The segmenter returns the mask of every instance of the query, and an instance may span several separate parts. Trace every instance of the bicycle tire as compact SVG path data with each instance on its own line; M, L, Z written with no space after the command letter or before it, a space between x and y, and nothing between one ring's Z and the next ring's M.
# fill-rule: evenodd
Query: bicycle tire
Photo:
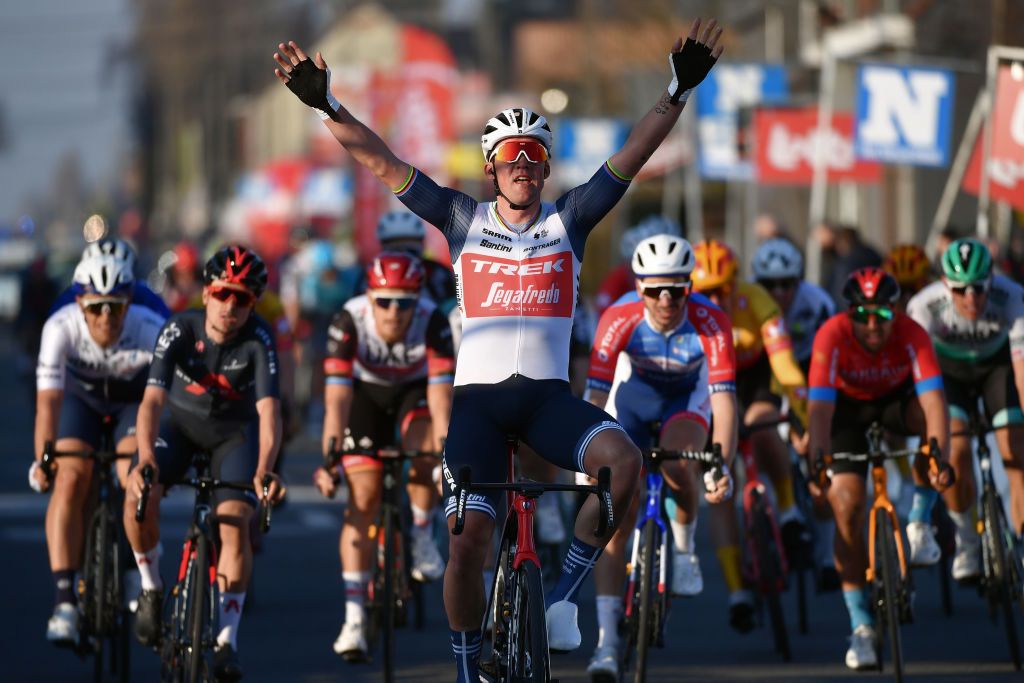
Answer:
M808 606L806 573L804 569L797 569L795 573L796 579L796 589L798 624L798 630L803 635L808 634L809 630Z
M393 664L394 652L394 643L397 595L395 582L396 560L396 534L394 514L384 513L383 526L377 533L383 533L384 542L383 573L383 591L382 602L383 608L382 623L383 627L382 638L383 671L385 683L392 683L394 674ZM400 544L402 539L397 539Z
M195 555L191 567L192 574L187 617L190 647L186 680L190 683L199 683L202 679L206 645L203 641L204 637L205 616L207 612L207 602L210 594L209 575L210 552L209 541L204 535L200 534L196 541Z
M639 683L646 681L648 652L657 630L653 615L653 592L656 588L654 576L655 564L655 533L657 525L654 519L646 519L641 536L641 549L638 557L641 564L640 571L637 631L636 640L637 656L634 682Z
M490 657L481 657L481 670L486 672L493 679L499 681L507 680L507 666L508 626L506 621L504 605L511 604L509 594L512 558L511 553L511 546L515 537L517 527L514 517L508 517L506 521L499 542L495 563L495 569L481 633L489 636Z
M550 663L547 634L543 581L539 566L527 560L514 571L512 591L513 596L508 665L508 680L515 683L550 683Z
M1002 501L994 491L985 496L984 511L985 521L984 528L990 548L992 579L989 590L993 590L990 599L1001 606L1007 641L1012 661L1016 670L1021 670L1021 658L1014 606L1013 591L1011 584L1014 572L1010 570L1007 560L1008 551L1013 548L1007 548L1006 525L1003 518Z
M894 529L889 514L879 507L875 512L876 518L876 560L880 561L880 572L876 572L876 583L880 578L882 585L881 597L884 603L879 611L876 598L876 608L889 642L890 656L892 660L895 678L898 683L903 680L903 663L900 624L899 586L902 580L898 564ZM881 656L878 664L881 666Z
M955 550L955 532L943 500L939 496L932 512L932 523L936 530L936 538L941 551L940 560L937 567L939 574L940 596L943 614L949 618L953 613L953 602L951 568L951 564Z
M775 543L771 520L762 500L758 499L755 503L752 515L752 530L759 579L758 587L768 606L769 616L775 650L782 655L784 661L790 661L792 656L787 629L781 603L781 592L782 572L779 553Z

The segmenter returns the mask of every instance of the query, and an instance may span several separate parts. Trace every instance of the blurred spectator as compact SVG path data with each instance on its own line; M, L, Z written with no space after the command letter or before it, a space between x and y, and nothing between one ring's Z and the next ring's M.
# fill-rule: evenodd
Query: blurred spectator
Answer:
M45 254L37 257L20 273L20 301L14 327L20 353L18 364L19 373L26 378L27 383L34 395L35 385L34 371L38 354L42 328L46 321L52 304L56 298L59 291L57 285L47 274L47 259Z
M187 241L181 241L172 249L173 261L166 274L167 278L163 293L164 300L174 313L190 307L192 301L201 293L203 285L200 269L198 250L195 245Z
M795 244L796 242L790 236L786 227L782 224L771 214L761 214L755 220L753 224L753 230L757 243L759 244L773 238L781 238Z
M968 235L964 232L952 227L947 227L938 233L935 244L935 252L933 262L938 266L945 251L952 242ZM941 271L940 267L936 268Z
M841 226L822 223L814 232L821 246L822 252L823 275L822 286L832 297L838 308L845 308L845 303L842 297L842 289L850 273L862 267L882 265L882 259L878 251L863 242L856 228L851 226Z

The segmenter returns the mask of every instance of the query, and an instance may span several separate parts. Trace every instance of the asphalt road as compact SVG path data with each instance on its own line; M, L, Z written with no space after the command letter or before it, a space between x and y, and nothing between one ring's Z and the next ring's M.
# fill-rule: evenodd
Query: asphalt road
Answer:
M247 604L238 642L247 681L373 681L381 678L378 664L348 665L330 650L343 618L343 596L336 548L342 503L321 501L306 484L316 461L311 440L304 440L290 453L286 473L293 487L288 506L274 515L273 526L263 554L257 558L254 590ZM91 663L49 645L44 638L46 621L52 608L52 587L42 530L46 499L26 489L26 471L30 456L33 409L18 378L5 333L0 340L0 429L5 445L0 462L0 580L4 587L0 623L0 681L91 681ZM698 537L706 587L701 597L673 602L666 649L652 651L651 681L758 680L821 681L840 679L878 680L879 674L849 672L843 664L849 622L839 594L811 595L809 635L792 634L793 662L784 664L773 652L768 626L739 637L727 627L726 593L705 535ZM1023 681L1024 675L1011 669L1003 628L993 624L975 590L956 588L951 619L941 613L936 569L917 571L916 623L903 628L908 681ZM442 681L454 679L439 585L434 584L425 591L425 628L400 632L398 678L407 681ZM584 645L577 653L553 659L553 675L561 681L586 681L585 667L596 638L592 586L583 590L580 605ZM164 575L170 574L188 518L190 499L180 493L164 504ZM132 653L133 681L157 680L157 657L137 644ZM795 596L787 596L787 618L795 624Z

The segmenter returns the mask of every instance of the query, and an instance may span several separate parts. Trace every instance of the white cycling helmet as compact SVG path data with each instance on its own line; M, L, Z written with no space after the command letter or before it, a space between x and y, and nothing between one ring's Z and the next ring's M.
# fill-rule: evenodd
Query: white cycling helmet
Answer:
M680 225L675 221L660 215L651 215L636 225L624 231L620 244L622 259L627 260L632 258L640 241L658 234L681 235Z
M490 160L497 145L504 139L515 137L531 137L540 141L551 157L553 138L551 130L545 117L527 108L518 107L503 110L487 121L481 140L482 151L486 162Z
M759 280L764 279L795 278L801 277L803 272L802 255L795 245L785 238L773 238L766 241L759 246L754 255L752 265L754 277Z
M75 269L73 278L76 294L97 294L109 296L130 296L134 283L134 252L125 241L117 239L104 239L93 243L84 249L81 260Z
M693 250L689 242L684 238L668 234L658 234L642 240L638 245L633 255L632 262L632 270L637 277L661 276L671 277L676 276L689 276L694 269L695 261Z
M381 242L403 239L414 239L422 241L425 236L425 227L423 221L416 215L406 211L389 211L382 216L377 224L376 233L377 239Z

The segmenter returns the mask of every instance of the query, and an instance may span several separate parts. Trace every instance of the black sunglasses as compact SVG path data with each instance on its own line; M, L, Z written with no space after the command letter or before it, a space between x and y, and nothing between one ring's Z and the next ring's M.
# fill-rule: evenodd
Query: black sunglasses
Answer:
M881 306L869 308L864 306L857 306L849 309L849 314L853 321L864 324L868 323L871 316L876 316L881 322L888 322L894 320L895 314L893 309L885 306Z
M659 299L663 292L667 292L674 301L683 298L689 293L692 285L689 281L680 283L649 285L645 285L641 283L640 287L644 296L655 299Z
M773 279L762 279L758 281L764 288L770 291L782 289L783 290L790 290L797 286L798 282L798 278L775 278Z
M125 301L112 301L106 300L82 305L84 310L91 315L96 316L101 316L106 309L113 316L119 316L124 312L129 304Z
M241 307L246 307L254 302L255 298L250 292L226 287L222 287L209 290L210 296L219 301L226 302L233 298L236 304Z
M977 296L986 294L990 286L990 281L984 280L971 283L955 283L947 281L947 286L953 294L960 295L965 295L969 290Z
M393 303L396 305L399 311L405 311L410 309L417 304L418 299L414 297L383 297L374 297L375 305L382 309L389 309Z

